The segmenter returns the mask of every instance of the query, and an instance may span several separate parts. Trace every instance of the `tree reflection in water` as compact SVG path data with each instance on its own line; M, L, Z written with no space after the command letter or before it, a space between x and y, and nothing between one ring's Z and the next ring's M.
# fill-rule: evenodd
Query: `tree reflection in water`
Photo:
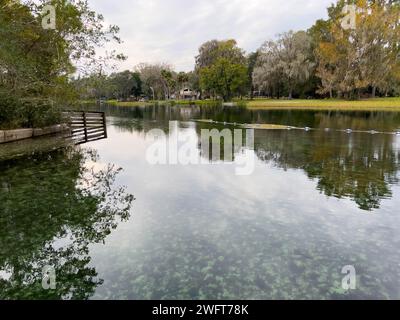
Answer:
M381 200L392 196L390 185L398 183L399 158L399 151L394 146L394 136L385 134L372 135L365 133L354 133L350 135L342 132L326 132L320 131L306 132L298 131L294 132L282 131L267 132L263 131L256 131L256 151L259 158L264 161L270 161L279 167L286 169L302 169L308 177L317 180L317 188L326 195L341 198L348 197L355 201L361 209L369 211L380 207Z
M0 299L88 299L102 282L94 268L90 266L89 244L104 242L106 237L116 228L119 222L129 219L133 196L127 193L124 187L115 186L116 175L122 170L112 165L100 166L95 151L72 147L32 157L1 163L0 194ZM47 265L55 268L57 285L55 290L43 290L42 285L42 268Z
M272 163L276 166L285 169L302 169L309 178L317 180L317 189L327 195L341 199L349 198L356 202L360 209L368 211L379 208L382 200L392 196L391 186L399 182L398 176L400 153L395 144L397 137L391 134L371 134L366 132L349 134L333 130L329 131L319 129L314 131L289 130L255 130L255 152L261 161ZM154 128L163 128L168 135L168 122L162 121L158 122L142 121L138 119L114 121L114 125L120 130L132 132L147 132ZM226 126L215 124L194 123L194 127L199 140L201 136L201 129L214 129L223 130ZM369 128L368 124L358 119L357 126L353 118L353 126L360 129L365 129ZM322 117L321 122L327 125L335 121L336 117L329 122L326 117ZM180 129L187 128L184 122L180 122ZM339 123L347 123L341 115ZM221 141L221 154L223 159L223 146ZM243 138L247 134L243 131ZM209 161L214 161L210 156Z

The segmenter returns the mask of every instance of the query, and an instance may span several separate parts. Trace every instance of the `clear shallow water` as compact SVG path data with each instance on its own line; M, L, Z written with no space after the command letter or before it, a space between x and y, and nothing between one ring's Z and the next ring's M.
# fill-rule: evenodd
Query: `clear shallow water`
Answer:
M0 224L0 297L15 298L172 299L327 299L400 298L400 219L399 215L400 193L398 181L400 139L397 135L314 131L255 130L256 171L250 176L236 176L232 164L153 166L146 161L145 152L152 141L146 133L153 128L168 128L169 120L179 120L179 130L198 136L201 128L211 126L190 121L201 118L219 121L250 123L270 123L317 128L349 128L361 130L396 131L400 126L400 114L385 113L251 112L243 109L177 108L122 108L104 107L109 115L108 139L88 144L78 150L74 148L33 155L28 159L1 162ZM54 291L42 291L40 270L43 265L56 265L58 288ZM358 274L356 290L345 292L341 289L342 267L353 264Z

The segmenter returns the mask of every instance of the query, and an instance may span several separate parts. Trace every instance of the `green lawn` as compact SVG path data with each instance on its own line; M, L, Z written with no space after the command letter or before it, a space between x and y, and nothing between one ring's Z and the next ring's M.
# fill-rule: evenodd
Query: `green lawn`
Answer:
M358 100L353 101L334 99L312 99L306 100L301 99L285 100L267 99L237 100L236 103L245 104L248 108L253 109L287 110L331 110L364 111L400 111L400 97L394 98L381 98ZM148 106L156 104L163 105L168 105L172 104L177 105L213 105L218 102L211 100L198 100L194 101L182 100L158 101L139 102L135 101L129 102L119 102L116 100L108 100L106 103L113 105L125 107Z
M263 99L256 99L251 101L247 101L247 107L251 109L266 109L277 110L284 109L293 110L297 109L304 110L330 110L373 111L377 110L388 111L400 111L400 97L395 98L379 98L353 101L333 99L318 100L309 99L311 100L285 100Z
M118 106L127 107L144 106L152 105L155 103L149 102L142 102L134 101L124 102L120 102L116 100L109 100L105 102L108 104Z

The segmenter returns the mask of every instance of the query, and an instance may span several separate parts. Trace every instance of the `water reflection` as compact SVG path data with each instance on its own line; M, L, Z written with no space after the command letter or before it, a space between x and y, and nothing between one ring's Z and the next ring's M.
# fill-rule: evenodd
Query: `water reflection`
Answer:
M343 132L319 130L307 131L267 130L255 130L255 143L254 150L259 160L268 163L272 163L276 166L285 170L292 169L302 169L308 177L317 181L317 189L326 195L338 198L349 198L356 202L360 209L369 211L380 208L381 200L392 197L391 186L399 183L398 177L400 153L397 143L399 137L391 134L347 133ZM312 118L320 123L314 127L331 128L353 128L359 130L368 130L372 128L383 130L394 129L397 125L398 115L390 113L372 115L357 118L343 114L314 114ZM144 121L140 118L114 118L113 123L120 131L139 132L145 135L152 129L157 128L163 129L165 133L169 133L169 117L161 117L161 120ZM201 129L215 129L222 130L228 126L217 124L200 123L180 121L180 127L182 131L192 131L192 135L197 135L196 145L201 149ZM208 154L207 159L211 162L215 162L215 155L205 152L203 144L201 155ZM192 116L202 108L194 107ZM223 148L221 139L221 159L224 159ZM159 115L156 107L152 111ZM310 126L310 122L299 122ZM243 140L247 138L243 129Z
M101 106L86 106L85 108L89 110L100 110L110 116L126 119L139 119L149 121L156 121L160 123L171 121L190 121L194 119L211 119L218 122L239 123L264 123L285 125L299 127L350 129L357 130L366 130L387 131L394 132L400 129L400 112L380 112L376 111L372 112L356 111L321 111L277 110L253 110L242 107L210 106L206 105L200 106L157 106L135 107L120 107L108 105Z
M213 111L206 107L124 108L109 110L109 139L91 143L105 162L116 163L125 169L119 178L139 200L135 204L135 218L123 224L118 222L128 219L132 197L123 189L112 187L118 168L103 165L92 152L69 148L0 164L0 298L195 299L352 299L400 298L399 216L396 211L399 201L398 172L400 138L394 135L314 131L255 131L256 170L252 176L236 177L230 165L206 166L151 166L145 158L149 130L159 127L169 134L169 120L179 120L179 129L194 137L194 145L200 155L199 138L201 128L226 128L220 124L210 124L191 121L195 118L235 121L243 111L244 122L277 123L318 128L348 128L368 130L392 131L400 126L398 114L301 113L264 113L232 108L224 113L218 108ZM341 288L342 269L346 265L355 265L358 277L357 291L344 292ZM41 288L42 265L55 265L57 277L57 291L46 291ZM119 224L118 231L112 231Z
M321 141L313 137L318 131L255 131L257 154L265 141L274 141L267 150L280 151L275 145L287 135L294 152L298 151L301 165L305 168L284 167L272 159L257 160L254 175L237 177L230 162L213 165L213 159L209 159L208 165L150 165L144 155L152 141L149 137L149 128L162 128L169 122L115 117L110 119L110 140L94 144L99 153L110 161L120 163L126 170L124 181L140 200L135 204L135 218L111 237L106 246L92 250L93 260L105 282L96 292L95 299L353 299L399 298L399 216L395 209L399 202L399 188L388 184L393 190L391 201L383 201L373 214L366 214L351 198L338 200L318 193L316 177L312 182L305 172L308 148ZM358 276L357 290L346 292L341 288L342 268L347 265L355 265ZM200 129L216 125L181 120L178 130L196 138L193 143L199 153L198 145ZM340 133L339 145L350 143L352 135L332 131L334 141ZM358 142L361 149L371 137L378 139L378 135L361 135ZM117 126L120 122L139 124L144 128L137 131L130 126ZM390 149L398 150L396 137L390 136L394 144ZM333 153L337 152L332 143L328 145ZM331 159L333 155L324 155L321 159Z
M381 200L392 196L390 186L398 183L398 176L400 153L395 142L398 138L394 136L385 134L369 135L362 133L347 134L338 132L331 132L327 133L322 131L304 132L291 132L281 131L269 132L258 130L256 134L256 150L258 158L264 161L272 162L277 166L286 170L291 168L303 170L309 178L318 180L317 188L326 195L339 198L348 197L355 201L362 210L370 210L379 208Z
M124 188L115 185L115 179L121 169L111 165L101 165L95 151L69 147L52 152L0 163L1 178L0 205L0 299L86 299L94 294L96 287L103 282L98 276L95 268L90 265L91 261L88 246L93 243L102 243L120 221L129 219L133 196L127 193ZM48 265L55 268L57 285L56 290L43 290L42 285L42 268Z

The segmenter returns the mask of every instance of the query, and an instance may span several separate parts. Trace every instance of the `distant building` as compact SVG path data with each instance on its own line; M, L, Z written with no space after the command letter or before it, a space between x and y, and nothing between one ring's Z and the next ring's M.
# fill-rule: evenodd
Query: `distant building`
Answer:
M180 90L179 97L180 95L180 99L189 100L193 100L198 98L199 97L199 93L188 88L183 88L185 89Z

